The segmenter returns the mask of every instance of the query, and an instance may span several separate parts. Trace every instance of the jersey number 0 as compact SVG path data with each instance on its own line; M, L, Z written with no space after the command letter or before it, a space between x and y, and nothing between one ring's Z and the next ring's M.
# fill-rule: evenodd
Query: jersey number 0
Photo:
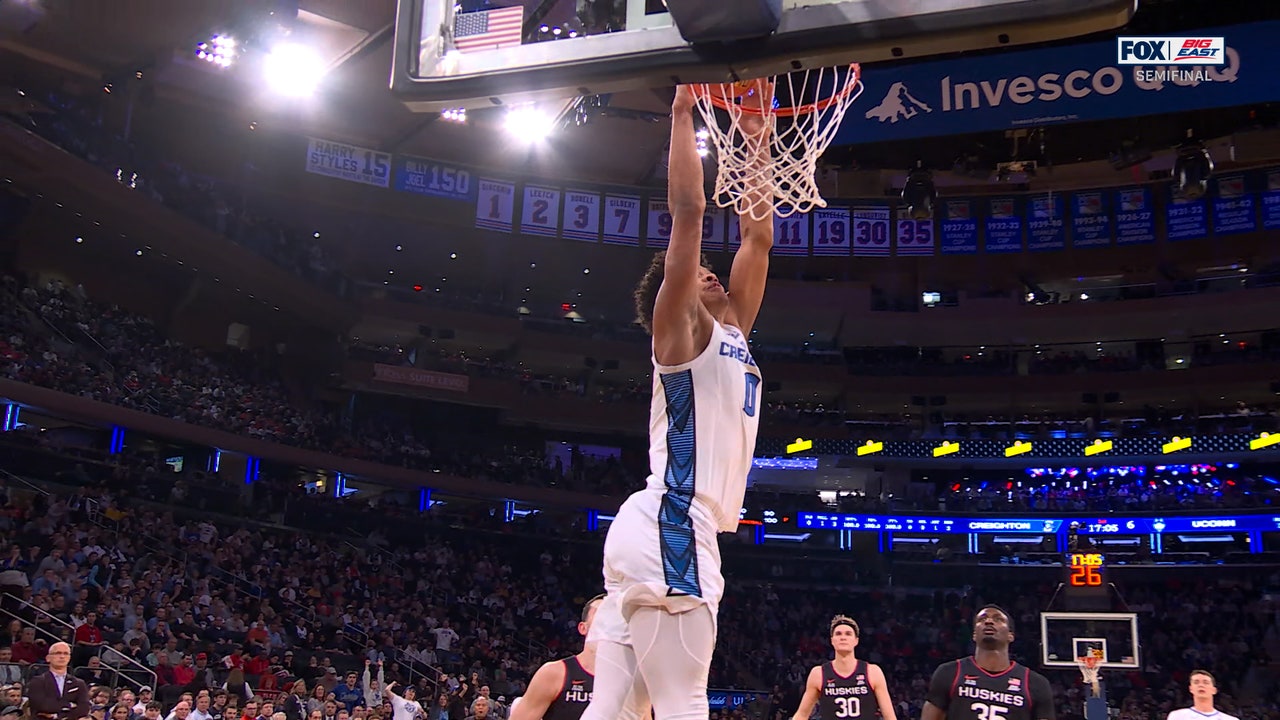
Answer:
M760 383L760 377L750 372L745 373L745 394L743 412L749 417L754 417L756 414L757 398L757 390Z

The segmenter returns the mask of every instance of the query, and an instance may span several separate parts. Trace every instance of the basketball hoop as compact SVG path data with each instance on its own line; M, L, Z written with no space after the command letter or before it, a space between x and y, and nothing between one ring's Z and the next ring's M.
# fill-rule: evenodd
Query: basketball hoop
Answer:
M1090 684L1094 696L1100 695L1100 684L1098 679L1102 658L1094 653L1087 656L1077 658L1077 663L1083 678L1084 682Z
M785 75L723 84L696 84L691 87L715 148L719 165L715 188L716 203L761 222L776 214L782 218L826 206L815 179L819 159L831 143L851 102L861 94L860 65L853 65L802 70ZM741 121L748 116L763 119L763 131L755 133L745 130Z

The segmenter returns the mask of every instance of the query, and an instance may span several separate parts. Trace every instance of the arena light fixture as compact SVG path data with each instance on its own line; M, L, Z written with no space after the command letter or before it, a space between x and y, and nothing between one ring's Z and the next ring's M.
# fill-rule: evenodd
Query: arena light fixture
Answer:
M209 40L198 43L196 49L196 57L218 67L227 68L231 66L237 57L239 48L237 40L230 35L216 34Z
M465 108L452 108L441 111L441 118L447 121L461 124L465 124L467 120L467 116Z
M316 51L303 45L292 42L286 42L275 46L265 58L263 69L265 82L275 91L287 97L307 97L314 93L324 75L324 63Z
M708 129L704 127L699 129L696 134L697 144L697 152L699 156L704 158L708 156L710 153L708 142L710 134Z
M511 136L527 144L535 144L546 140L551 134L554 128L555 120L550 114L534 105L523 105L510 109L504 119L504 127Z

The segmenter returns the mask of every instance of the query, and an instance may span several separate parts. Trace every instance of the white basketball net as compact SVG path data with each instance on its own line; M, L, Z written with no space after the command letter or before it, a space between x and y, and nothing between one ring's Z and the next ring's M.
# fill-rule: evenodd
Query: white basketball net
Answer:
M816 207L827 207L816 182L817 163L836 135L848 107L862 92L858 65L806 70L759 81L730 84L702 84L694 86L697 103L716 153L719 166L714 190L717 204L759 221L809 212ZM763 117L764 132L753 134L743 128L743 119L752 116ZM804 106L807 111L795 112L791 109ZM727 129L721 126L727 113Z
M1077 658L1077 662L1084 682L1091 686L1095 694L1099 693L1100 686L1098 677L1102 658L1092 655Z

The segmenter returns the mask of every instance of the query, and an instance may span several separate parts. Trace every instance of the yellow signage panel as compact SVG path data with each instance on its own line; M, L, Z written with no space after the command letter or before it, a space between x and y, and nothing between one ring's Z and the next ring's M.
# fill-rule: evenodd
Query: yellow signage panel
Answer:
M958 442L944 442L943 444L934 448L932 453L935 458L956 453L960 450L960 446Z
M1271 434L1264 432L1257 438L1250 441L1250 450L1258 450L1280 444L1280 434Z
M858 447L856 451L857 456L862 456L882 452L884 447L883 442L880 442L868 440L864 445Z
M1090 445L1086 446L1085 451L1085 456L1093 456L1102 453L1111 451L1113 448L1113 441L1097 439Z
M1023 454L1029 453L1032 449L1032 443L1027 441L1016 441L1013 445L1005 448L1005 457L1012 457Z
M1169 454L1183 450L1188 449L1192 446L1192 439L1186 438L1174 437L1170 442L1163 444L1162 448L1163 454Z
M796 441L787 445L786 450L787 454L792 454L805 451L812 449L813 445L812 440L805 440L797 437Z

